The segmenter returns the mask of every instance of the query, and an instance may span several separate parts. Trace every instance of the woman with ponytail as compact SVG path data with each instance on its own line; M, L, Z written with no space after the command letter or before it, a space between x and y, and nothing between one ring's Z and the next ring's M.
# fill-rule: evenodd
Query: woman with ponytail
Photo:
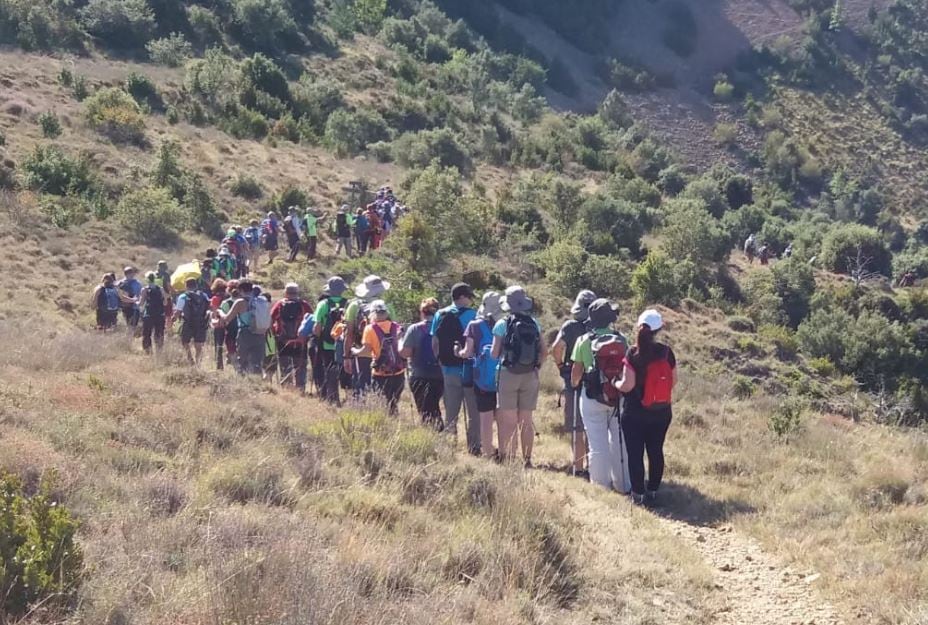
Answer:
M672 391L677 379L675 355L670 347L657 341L657 337L663 326L663 319L657 310L646 310L638 319L636 345L628 352L622 378L615 382L615 386L625 394L622 428L628 454L628 465L631 482L633 501L638 504L653 503L662 480L664 469L663 445L672 419ZM648 457L648 467L647 484L645 480L644 456L646 452Z

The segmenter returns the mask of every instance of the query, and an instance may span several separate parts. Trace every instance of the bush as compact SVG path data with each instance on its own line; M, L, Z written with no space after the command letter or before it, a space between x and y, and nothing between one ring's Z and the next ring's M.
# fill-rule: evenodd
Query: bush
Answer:
M40 128L41 126L43 137L52 139L56 138L61 135L62 130L60 122L56 115L51 112L47 111L40 114L37 119Z
M754 382L751 378L741 375L736 375L733 381L732 390L735 397L739 399L748 399L753 396L756 390L756 386Z
M259 140L263 138L268 134L269 128L267 119L259 112L243 107L236 107L234 113L227 116L222 119L219 124L220 128L234 137L238 139L252 139Z
M80 11L82 21L88 32L99 38L110 47L129 49L141 47L149 40L156 27L154 14L146 0L90 0Z
M426 167L436 159L441 167L454 167L466 175L472 168L471 155L465 146L460 143L454 133L446 128L427 130L416 133L405 133L393 142L393 157L401 165L408 168Z
M679 166L674 164L660 171L658 176L657 185L661 192L668 196L674 197L683 191L687 184L687 178Z
M151 246L160 246L174 244L187 221L184 212L178 203L165 188L148 187L129 192L122 196L116 208L115 215L125 231L133 241Z
M148 42L146 47L149 57L153 62L170 67L178 67L184 64L193 54L193 49L191 45L181 33L174 32L166 37Z
M113 141L119 143L131 143L139 145L144 144L145 140L144 136L145 124L144 117L138 104L130 95L121 89L115 88L103 88L85 101L85 115L90 126Z
M795 433L799 428L801 424L801 418L806 406L803 401L795 398L788 398L787 400L779 403L768 418L768 426L777 438L781 440L787 440L791 434Z
M724 76L717 79L713 89L713 94L716 100L724 102L728 102L733 98L734 92L734 87Z
M674 270L673 264L668 258L657 252L652 252L633 270L631 285L632 291L640 304L663 304L669 306L674 306L678 303L681 296Z
M821 260L823 266L833 272L847 274L858 274L862 271L890 276L892 271L892 257L878 231L874 229L856 224L842 224L832 228L825 237L822 243Z
M755 330L755 324L750 318L742 316L736 316L728 319L727 324L730 329L739 332L746 332L753 333Z
M385 121L379 113L364 109L352 112L342 109L335 111L329 116L325 126L324 139L328 147L334 151L339 158L344 158L356 155L365 149L369 143L390 139L389 130Z
M640 208L625 201L609 199L602 196L593 196L584 201L580 210L580 216L585 225L581 237L586 247L593 253L607 255L616 253L622 249L626 249L634 256L640 255L640 241L645 231L645 216Z
M583 268L585 276L586 288L593 290L598 296L613 299L624 299L632 296L631 279L631 274L628 263L615 256L607 256L595 254L590 254ZM575 289L572 293L580 289Z
M779 360L786 361L794 360L799 350L799 344L795 334L785 327L776 325L764 325L759 328L759 335L771 342L774 346L776 355Z
M344 98L338 85L332 82L315 80L309 74L304 74L297 85L292 89L292 96L295 113L304 120L309 122L316 135L321 136L324 132L328 118L335 111L345 106Z
M185 176L184 195L183 203L188 213L187 217L189 226L195 231L215 239L220 238L223 232L222 227L223 216L218 213L212 196L199 175L189 174Z
M88 220L92 212L89 202L84 197L71 195L67 196L43 195L39 199L39 210L53 226L60 228L66 228L84 223Z
M715 218L721 218L729 207L725 198L720 190L719 185L712 177L707 175L690 181L684 190L680 197L686 199L699 201L706 210Z
M54 146L38 146L24 161L22 167L25 173L24 182L30 189L44 193L58 195L85 194L94 190L98 183L92 170L90 160L83 155L73 159L64 154L60 149Z
M240 40L246 47L272 53L285 48L294 41L298 28L287 4L282 0L233 0L232 5L234 21L240 33Z
M87 98L89 94L86 78L80 74L74 77L72 92L75 99L80 102Z
M251 200L260 199L263 195L263 189L257 179L252 176L239 174L232 184L230 189L233 195Z
M132 71L127 77L125 83L125 91L140 105L146 105L150 107L157 107L161 105L161 98L155 85L148 77Z
M713 131L713 138L716 142L718 144L725 147L733 146L736 142L737 138L737 127L735 124L720 122L715 127Z
M38 493L30 497L25 494L21 480L2 472L0 479L0 559L3 564L0 580L0 613L17 621L33 606L40 605L46 613L54 606L67 604L77 587L82 570L83 558L81 550L75 539L78 523L65 507L54 501L52 493L54 475L43 478Z
M809 359L807 364L812 371L823 377L830 377L834 375L836 369L834 364L828 358L822 357Z
M291 206L298 206L304 208L311 206L311 200L308 194L303 190L293 186L287 186L278 193L272 198L272 205L277 211L281 212L285 211Z
M723 260L729 254L731 241L719 222L704 207L702 201L676 199L666 203L668 213L662 231L662 249L671 257L677 260L687 259L699 267L704 267L710 262Z

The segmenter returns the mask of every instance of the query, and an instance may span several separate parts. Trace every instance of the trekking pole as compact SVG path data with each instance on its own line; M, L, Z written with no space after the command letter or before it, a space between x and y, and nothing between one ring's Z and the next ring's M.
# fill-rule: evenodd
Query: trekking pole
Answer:
M573 417L571 443L571 454L572 458L571 471L572 476L576 478L577 470L577 452L576 454L578 435L577 430L579 409L580 411L579 391L574 388L574 397L572 401L573 405Z

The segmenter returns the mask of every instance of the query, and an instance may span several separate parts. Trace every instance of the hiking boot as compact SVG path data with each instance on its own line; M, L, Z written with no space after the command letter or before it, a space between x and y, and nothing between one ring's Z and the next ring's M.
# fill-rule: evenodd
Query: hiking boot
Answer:
M584 469L579 469L574 472L574 476L581 479L585 481L589 481L590 477L589 471Z
M639 494L632 492L630 496L632 503L637 506L645 506L645 494Z
M527 469L532 469L533 465L531 460L530 458L525 460L524 464L524 468Z
M645 496L645 501L648 506L657 506L657 491L651 490L647 490Z

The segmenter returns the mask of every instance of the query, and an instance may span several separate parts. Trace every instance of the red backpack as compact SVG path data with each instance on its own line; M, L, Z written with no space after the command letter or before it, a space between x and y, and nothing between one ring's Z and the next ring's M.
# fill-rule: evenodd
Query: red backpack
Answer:
M668 351L665 347L658 357L650 362L646 368L642 394L642 404L646 409L655 410L669 407L672 403L673 369L668 358Z
M618 405L621 394L614 386L614 382L622 376L626 354L626 344L619 336L611 334L597 335L592 338L592 346L594 366L592 370L586 374L585 386L588 397L608 406L614 407Z

